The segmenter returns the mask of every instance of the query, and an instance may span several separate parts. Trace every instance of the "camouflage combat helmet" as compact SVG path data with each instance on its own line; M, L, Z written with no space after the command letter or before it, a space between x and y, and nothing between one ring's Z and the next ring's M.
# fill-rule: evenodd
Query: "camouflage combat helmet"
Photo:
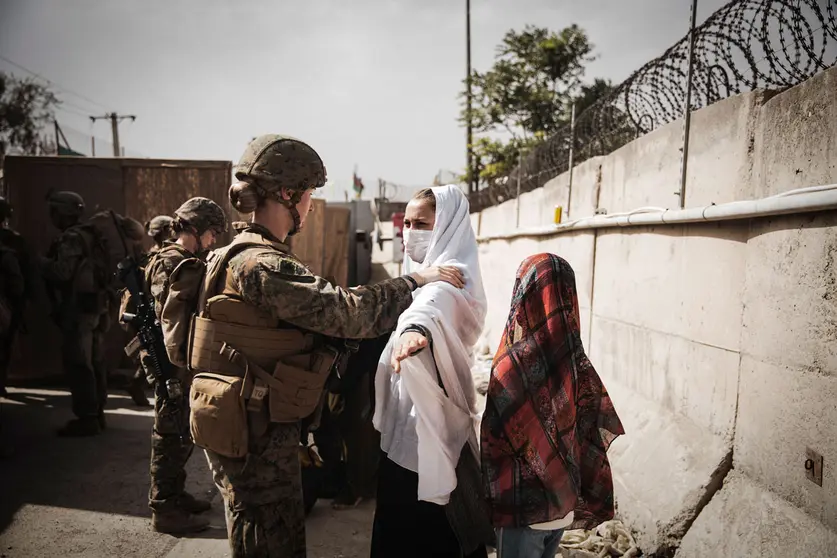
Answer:
M223 210L216 202L204 197L194 197L183 203L174 213L175 218L181 222L187 224L195 229L199 235L209 230L214 230L219 234L227 231L227 219Z
M326 179L326 170L322 160L315 150L305 143L292 137L277 135L263 135L250 142L235 169L235 177L239 180L252 183L267 194L275 192L282 188L303 192L308 189L324 187Z
M84 200L79 194L69 191L61 191L51 193L48 198L49 210L62 217L68 217L79 218L83 215L85 208Z
M13 212L12 206L4 196L0 196L0 222L4 221L10 218Z
M170 216L161 215L153 218L145 225L145 228L148 236L155 237L159 235L164 236L169 236L173 220Z

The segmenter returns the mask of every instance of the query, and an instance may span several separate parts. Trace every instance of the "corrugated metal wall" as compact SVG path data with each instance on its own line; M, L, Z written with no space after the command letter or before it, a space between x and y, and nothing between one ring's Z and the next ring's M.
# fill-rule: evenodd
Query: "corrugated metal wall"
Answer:
M227 192L231 179L231 163L227 161L193 161L138 159L100 159L65 157L30 157L8 156L4 164L4 185L7 196L15 208L12 226L26 238L33 254L45 254L51 242L59 232L51 226L45 199L49 190L73 190L85 198L88 216L99 210L111 208L118 212L143 222L158 214L169 214L188 198L198 194L213 199L224 207L231 219L241 218L230 207ZM61 374L60 353L60 334L48 316L50 309L41 284L36 284L36 299L27 312L27 334L19 338L10 370L10 378L41 378ZM117 368L123 360L123 349L126 339L120 328L114 325L108 335L106 348L109 368ZM231 233L227 239L218 239L222 244L231 239Z

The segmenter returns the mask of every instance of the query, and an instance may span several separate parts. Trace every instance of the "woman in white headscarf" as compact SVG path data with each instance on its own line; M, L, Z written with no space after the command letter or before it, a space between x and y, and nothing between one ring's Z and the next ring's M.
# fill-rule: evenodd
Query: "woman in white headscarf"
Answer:
M445 186L420 191L407 205L404 223L405 266L408 272L436 265L458 266L466 278L464 290L430 284L415 292L413 304L403 313L378 365L375 384L376 392L374 427L381 432L381 456L371 558L487 556L484 544L494 542L488 515L483 516L479 500L481 483L478 467L479 418L476 409L476 394L471 371L474 347L482 331L487 308L480 272L476 239L471 226L468 201L458 186Z

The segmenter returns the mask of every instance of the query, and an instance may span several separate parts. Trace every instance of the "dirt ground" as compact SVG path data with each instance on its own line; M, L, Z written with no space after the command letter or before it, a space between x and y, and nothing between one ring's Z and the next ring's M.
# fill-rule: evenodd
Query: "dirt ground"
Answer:
M72 439L57 438L53 432L71 417L69 392L50 389L11 389L9 398L0 402L3 447L12 447L14 453L0 461L0 558L45 557L117 557L121 558L178 557L222 558L229 555L221 500L212 484L203 452L196 450L189 462L187 488L193 495L211 498L214 507L209 513L211 529L193 538L178 538L151 532L147 498L152 412L138 410L126 395L112 390L107 409L108 429L99 437ZM307 522L308 558L364 558L368 556L374 502L365 502L354 510L335 512L328 501L319 501Z

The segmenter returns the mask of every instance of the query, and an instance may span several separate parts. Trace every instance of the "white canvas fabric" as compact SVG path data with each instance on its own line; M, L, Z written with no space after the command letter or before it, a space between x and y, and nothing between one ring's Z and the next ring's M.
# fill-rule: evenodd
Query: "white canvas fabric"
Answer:
M412 305L400 318L397 328L383 353L377 369L374 425L381 433L381 447L396 464L419 474L418 499L445 505L456 484L455 469L464 444L468 443L479 460L478 442L479 420L476 410L476 393L471 372L474 348L483 329L486 310L486 301L479 267L477 243L470 221L468 200L457 186L433 187L436 204L436 220L426 259L419 264L405 257L405 268L408 273L431 266L454 265L462 270L466 281L464 289L458 289L444 282L432 283L416 291ZM395 344L405 327L412 324L422 325L431 333L433 346L402 362L401 374L393 373L390 361ZM447 393L447 397L439 385L433 356Z

